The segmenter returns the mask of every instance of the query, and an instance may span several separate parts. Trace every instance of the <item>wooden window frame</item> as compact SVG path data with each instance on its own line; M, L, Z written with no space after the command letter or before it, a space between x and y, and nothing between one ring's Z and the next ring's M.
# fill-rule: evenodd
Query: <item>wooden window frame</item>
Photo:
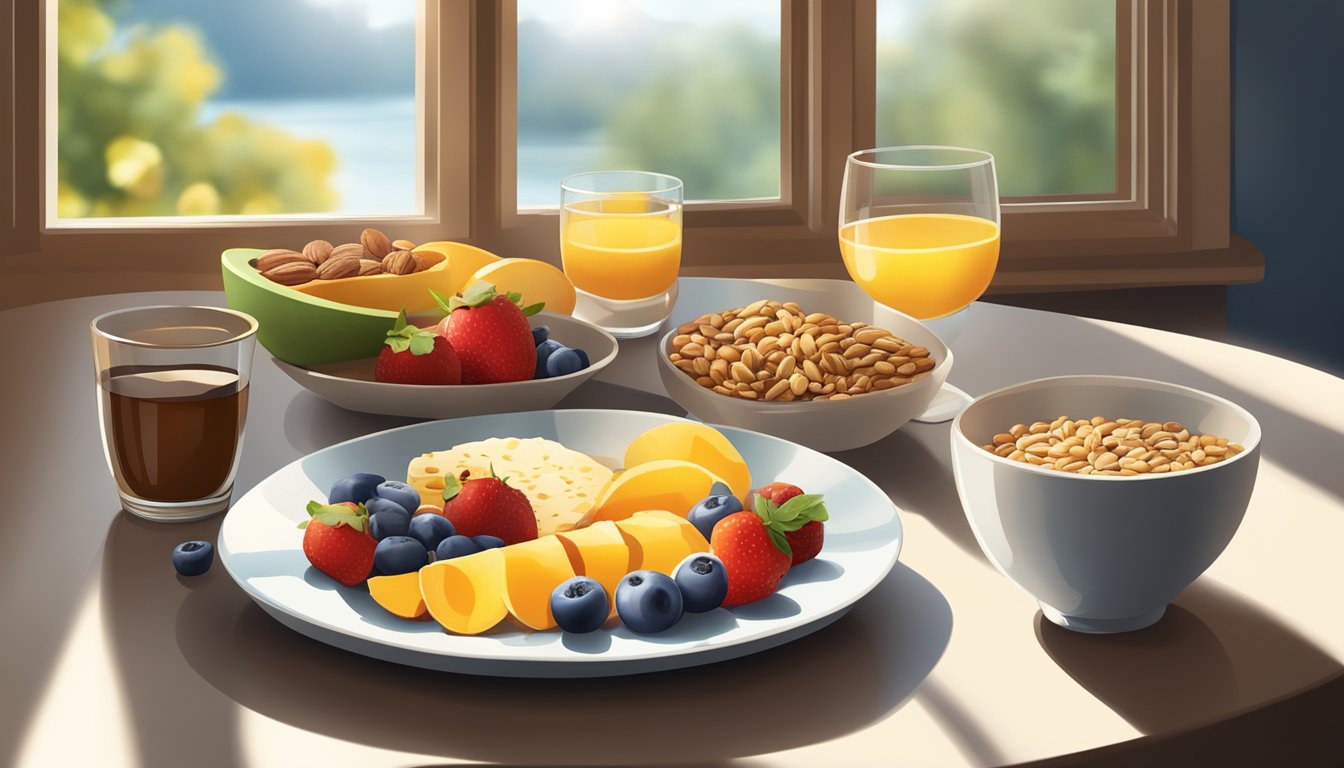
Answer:
M410 240L464 239L505 255L560 260L556 211L519 209L516 204L516 3L509 0L422 0L421 50L425 215L413 217L278 217L268 221L171 223L146 229L47 227L43 219L45 110L43 18L48 4L0 0L12 34L0 37L0 59L11 63L11 77L0 79L0 101L13 117L0 123L0 170L12 183L0 183L0 269L9 274L65 272L208 276L218 281L218 254L224 247L354 237L363 226L380 226ZM1118 194L1077 199L1010 199L1003 202L1003 247L991 294L1258 281L1263 275L1263 256L1249 242L1230 233L1230 10L1218 0L1117 0ZM685 218L682 274L745 277L845 277L836 242L839 189L847 154L875 144L876 0L781 0L781 195L776 200L689 203Z

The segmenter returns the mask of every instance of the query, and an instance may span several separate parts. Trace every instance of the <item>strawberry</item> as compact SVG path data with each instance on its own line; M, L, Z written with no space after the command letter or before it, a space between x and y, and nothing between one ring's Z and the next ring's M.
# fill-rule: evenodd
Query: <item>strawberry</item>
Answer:
M428 385L455 385L462 382L461 364L451 343L440 335L408 324L405 311L401 310L393 329L389 331L376 363L375 381L387 383Z
M317 501L310 501L306 508L311 519L302 523L297 527L304 529L303 550L311 564L320 571L346 586L353 586L365 581L372 571L377 542L369 533L367 527L368 515L363 505L347 502L327 506Z
M795 555L788 536L828 517L820 495L790 495L782 505L776 505L769 497L771 493L758 492L754 500L755 512L738 512L719 521L714 527L711 537L711 551L723 561L728 575L729 589L723 605L730 606L756 601L774 593L780 581L794 562ZM803 538L804 545L811 547L809 534ZM806 557L816 556L814 551Z
M822 548L824 536L824 526L822 521L828 519L825 509L821 507L821 517L809 521L799 529L785 531L785 536L792 550L792 566L814 558ZM775 482L762 487L756 491L757 497L762 497L778 507L783 507L793 498L803 495L802 489L789 483Z
M447 297L440 293L431 291L442 309L449 313L436 329L452 344L461 362L463 384L477 384L520 381L533 379L536 367L536 349L527 317L541 310L543 303L521 307L521 296L516 293L498 295L494 285L486 282L476 282L466 288L460 296Z
M507 485L507 478L497 478L491 468L491 476L475 478L465 477L460 480L450 475L445 478L445 488L442 493L445 503L442 514L450 520L459 535L469 536L486 535L496 536L509 545L538 538L538 529L535 514L528 499L522 492Z

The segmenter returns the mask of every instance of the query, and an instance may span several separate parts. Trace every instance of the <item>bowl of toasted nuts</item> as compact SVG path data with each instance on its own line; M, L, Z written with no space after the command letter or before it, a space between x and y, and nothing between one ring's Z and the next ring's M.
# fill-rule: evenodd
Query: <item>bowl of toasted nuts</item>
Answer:
M951 432L953 469L960 500L981 548L997 568L1036 599L1045 617L1062 627L1086 633L1115 633L1145 628L1160 619L1170 601L1211 566L1232 538L1247 508L1258 469L1261 428L1250 412L1221 397L1177 384L1119 376L1065 376L1020 383L979 397L955 418Z
M952 354L938 336L913 318L877 304L850 281L738 280L682 278L678 302L658 346L659 374L669 395L691 415L705 421L768 433L822 451L849 450L877 442L925 410L944 382L952 366Z

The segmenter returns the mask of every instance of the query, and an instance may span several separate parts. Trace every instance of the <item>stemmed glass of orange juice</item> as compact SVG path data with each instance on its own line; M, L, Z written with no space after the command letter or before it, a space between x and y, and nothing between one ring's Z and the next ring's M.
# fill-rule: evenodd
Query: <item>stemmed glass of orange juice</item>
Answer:
M574 315L597 324L619 338L635 338L653 333L667 317L675 301L682 240L683 183L678 179L665 174L636 171L585 172L567 177L561 183L560 239L563 268L579 295Z
M939 146L904 146L857 151L848 157L841 192L839 238L841 253L850 276L876 302L919 319L950 344L963 323L968 306L983 294L995 273L1000 247L1000 211L993 155L979 150ZM921 421L939 421L951 418L969 398L947 383Z

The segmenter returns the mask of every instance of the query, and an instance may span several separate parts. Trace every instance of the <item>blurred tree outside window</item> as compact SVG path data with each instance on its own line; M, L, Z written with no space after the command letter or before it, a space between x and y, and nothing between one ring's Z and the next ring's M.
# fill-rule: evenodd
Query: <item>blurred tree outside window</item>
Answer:
M415 0L106 0L57 0L57 215L61 218L151 216L304 214L309 213L412 213L416 205Z
M518 0L518 148L518 202L520 206L557 206L561 179L569 174L595 170L646 170L671 174L683 180L687 200L775 198L780 194L781 136L781 7L775 0Z
M1110 193L1116 191L1116 0L877 0L877 145L941 144L979 148L994 153L1002 197Z

